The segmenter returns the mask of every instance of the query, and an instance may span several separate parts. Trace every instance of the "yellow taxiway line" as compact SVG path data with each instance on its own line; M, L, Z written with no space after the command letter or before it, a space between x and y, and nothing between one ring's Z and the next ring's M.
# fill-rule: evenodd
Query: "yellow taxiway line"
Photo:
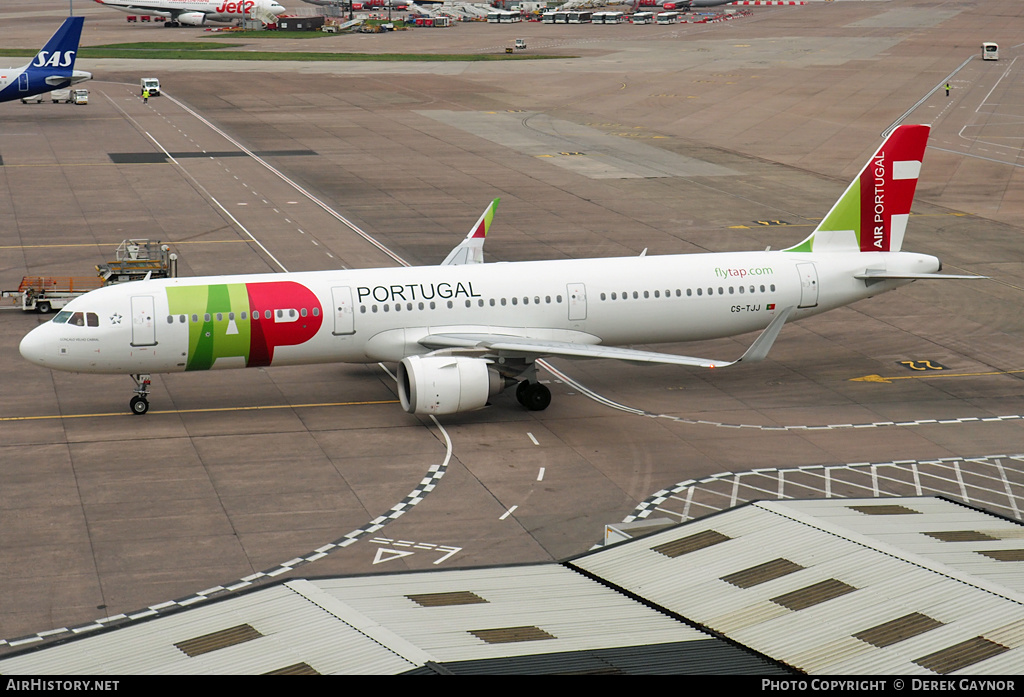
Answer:
M346 402L338 403L321 403L285 405L251 406L193 409L152 411L147 414L181 414L244 411L249 411L327 407L397 404L400 400L380 400L378 401ZM0 417L0 422L47 420L108 417L134 415L128 410L122 412L85 414Z
M1015 370L967 373L947 373L944 371L939 371L929 370L922 374L901 376L891 376L885 377L878 375L870 375L854 378L850 378L849 381L858 381L882 383L889 383L895 380L946 377L964 377L983 376L1006 375L1024 372L1024 368Z

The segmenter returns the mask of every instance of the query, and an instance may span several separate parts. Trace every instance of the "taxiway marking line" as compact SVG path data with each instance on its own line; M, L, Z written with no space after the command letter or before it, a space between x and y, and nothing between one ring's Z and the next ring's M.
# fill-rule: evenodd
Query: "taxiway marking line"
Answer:
M192 181L194 185L234 223L236 227L240 230L268 256L283 272L288 273L288 269L234 216L228 211L226 207L203 186L194 175L190 172L175 158L169 152L154 136L147 131L143 131L148 138L159 148L182 174Z
M43 248L64 248L87 247L95 247L116 246L112 243L81 243L79 244L63 244L41 245L14 245L0 246L0 250L32 249ZM174 245L197 244L247 243L251 240L241 239L234 240L217 240L203 241L199 240L193 241L167 242L163 244Z
M949 377L989 376L1014 374L1024 372L1024 368L1015 370L967 373L946 373L943 371L928 371L924 374L900 376L889 376L885 377L877 375L870 375L848 379L848 381L858 381L882 383L886 383L896 380L924 378Z
M154 411L148 412L152 414L178 414L224 412L306 408L323 407L356 406L396 404L399 400L380 400L378 401L344 402L340 403L318 403L287 405L274 405L210 408ZM125 412L110 413L29 416L9 417L0 417L0 422L26 421L37 420L56 420L67 419L123 416L130 415Z

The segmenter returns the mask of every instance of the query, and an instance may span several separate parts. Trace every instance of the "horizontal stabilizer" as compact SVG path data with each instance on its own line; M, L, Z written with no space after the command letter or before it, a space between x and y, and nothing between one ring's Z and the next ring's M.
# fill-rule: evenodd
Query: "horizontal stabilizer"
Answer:
M45 78L44 81L47 85L55 87L66 84L70 82L70 76L64 75L53 75Z

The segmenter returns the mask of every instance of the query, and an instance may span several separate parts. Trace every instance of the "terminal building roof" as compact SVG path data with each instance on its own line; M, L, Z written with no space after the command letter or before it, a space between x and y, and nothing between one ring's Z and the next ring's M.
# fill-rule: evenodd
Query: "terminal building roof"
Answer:
M292 673L389 674L558 673L793 674L1022 674L1024 664L1024 525L938 497L755 502L557 563L315 579L297 579L0 658L2 674L243 674Z

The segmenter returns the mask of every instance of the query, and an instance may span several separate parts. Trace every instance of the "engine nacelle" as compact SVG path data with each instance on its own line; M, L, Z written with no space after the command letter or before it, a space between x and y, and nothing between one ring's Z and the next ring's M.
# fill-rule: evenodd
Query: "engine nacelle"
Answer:
M198 26L204 25L206 20L206 14L201 12L186 12L178 15L177 20L181 25Z
M398 390L402 408L409 413L443 415L475 410L486 406L488 399L502 391L506 386L506 381L490 365L490 361L462 356L410 356L402 359L398 367Z

